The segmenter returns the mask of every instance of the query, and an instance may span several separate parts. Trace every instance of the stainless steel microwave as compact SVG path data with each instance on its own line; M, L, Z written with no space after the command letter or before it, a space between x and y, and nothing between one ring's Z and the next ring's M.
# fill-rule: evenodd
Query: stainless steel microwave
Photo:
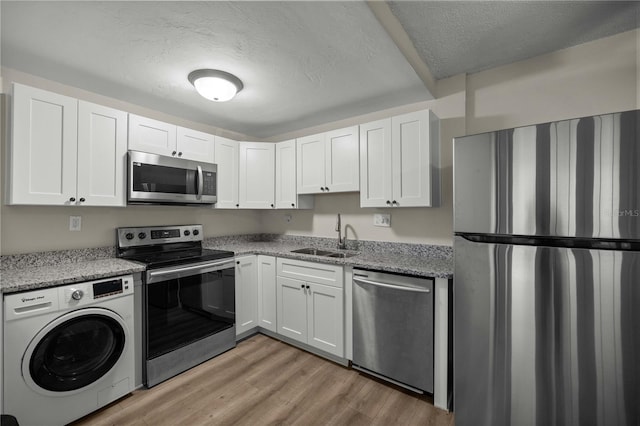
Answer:
M128 151L128 204L150 204L148 203L167 204L214 204L217 200L217 164L193 161L181 158L176 158L135 151Z

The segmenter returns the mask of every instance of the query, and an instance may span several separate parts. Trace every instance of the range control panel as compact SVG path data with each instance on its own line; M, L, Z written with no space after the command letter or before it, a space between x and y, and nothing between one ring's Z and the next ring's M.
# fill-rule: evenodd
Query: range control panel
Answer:
M178 225L174 226L138 227L119 228L116 230L118 245L121 248L161 244L183 242L195 242L203 240L203 229L202 225Z

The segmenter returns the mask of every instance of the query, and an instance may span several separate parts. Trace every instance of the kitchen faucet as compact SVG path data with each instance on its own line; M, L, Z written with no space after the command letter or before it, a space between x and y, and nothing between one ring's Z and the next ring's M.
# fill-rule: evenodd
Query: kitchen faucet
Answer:
M341 232L341 215L337 214L336 230L338 233L338 237L337 248L340 249L346 249L346 238L347 240L346 231L346 227L345 230L345 234L344 238L342 237Z

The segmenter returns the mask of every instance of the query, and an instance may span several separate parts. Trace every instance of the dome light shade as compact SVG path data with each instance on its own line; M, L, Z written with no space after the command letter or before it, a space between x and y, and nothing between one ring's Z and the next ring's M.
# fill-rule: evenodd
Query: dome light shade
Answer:
M243 87L242 81L232 74L220 70L202 69L191 72L188 76L188 79L200 95L209 100L219 102L223 102L231 100Z

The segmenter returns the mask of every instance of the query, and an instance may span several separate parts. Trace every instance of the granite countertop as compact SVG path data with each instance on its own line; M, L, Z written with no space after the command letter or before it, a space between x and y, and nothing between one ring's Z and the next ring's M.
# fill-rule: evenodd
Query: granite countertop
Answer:
M249 239L232 239L225 237L206 239L203 245L207 248L233 251L236 255L259 254L332 264L364 268L426 277L443 278L453 278L453 260L451 247L427 245L373 242L358 245L353 243L347 250L337 250L335 239L323 238L306 238L302 237L276 238L269 241L253 241ZM351 257L343 258L336 258L295 253L291 251L307 247L312 247L334 251L345 251L355 254Z
M102 250L110 253L109 248L105 249L92 249L92 255L82 256L89 250L68 250L57 252L48 252L25 255L3 256L2 261L2 267L0 271L0 289L2 293L11 293L99 279L141 272L145 270L145 266L138 263L116 258L99 255L95 255L95 250Z
M309 247L339 251L336 247L336 240L329 238L288 236L268 234L254 234L237 236L208 238L202 243L205 248L233 251L236 255L259 254L331 264L342 265L427 277L442 278L453 278L453 259L451 246L443 246L365 241L349 241L346 251L355 254L350 258L338 258L292 253L292 250ZM0 257L0 289L2 293L11 293L141 272L145 271L145 266L139 263L116 258L114 247L91 249L68 250L5 256Z

